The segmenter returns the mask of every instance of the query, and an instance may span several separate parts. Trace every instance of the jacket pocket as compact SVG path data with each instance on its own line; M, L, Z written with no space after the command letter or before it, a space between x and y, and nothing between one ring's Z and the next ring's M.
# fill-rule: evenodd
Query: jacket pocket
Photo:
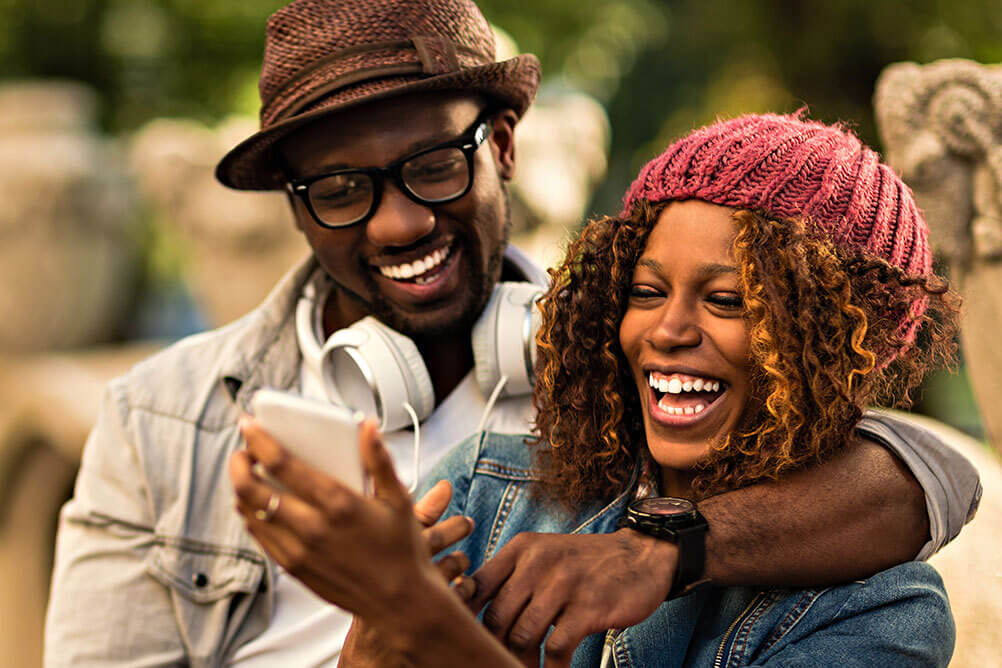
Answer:
M195 603L208 604L237 593L253 593L257 591L264 575L265 561L260 554L244 549L212 544L181 537L171 537L159 535L147 556L145 566L150 575L185 598Z

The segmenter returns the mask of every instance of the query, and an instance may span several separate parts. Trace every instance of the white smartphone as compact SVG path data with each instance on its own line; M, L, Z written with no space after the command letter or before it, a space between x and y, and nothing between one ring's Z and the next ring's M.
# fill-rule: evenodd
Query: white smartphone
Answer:
M250 402L255 418L267 432L292 453L314 467L360 493L368 493L368 481L363 472L358 447L358 427L364 416L356 411L271 388L264 388L257 391ZM275 485L277 481L269 477L269 483Z

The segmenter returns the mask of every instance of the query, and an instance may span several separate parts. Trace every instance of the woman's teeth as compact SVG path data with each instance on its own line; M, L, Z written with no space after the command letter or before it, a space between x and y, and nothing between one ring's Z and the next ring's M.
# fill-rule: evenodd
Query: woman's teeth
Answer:
M707 406L715 401L720 388L720 382L712 379L680 374L665 375L659 372L651 372L648 377L648 381L651 388L661 395L658 400L658 406L661 411L670 415L685 416L694 416L705 410ZM691 393L711 393L712 396L703 399Z
M673 394L680 394L683 392L715 392L719 391L720 385L719 381L695 377L682 377L674 376L670 378L664 376L656 377L653 372L649 374L649 385L656 390L662 393Z
M705 404L699 403L694 406L687 406L683 407L671 406L665 403L667 395L658 402L659 407L665 412L672 415L694 415L700 413L705 409Z
M396 280L412 280L419 284L431 281L431 277L425 276L444 262L451 255L451 245L436 250L423 257L412 262L378 267L378 271L384 276Z

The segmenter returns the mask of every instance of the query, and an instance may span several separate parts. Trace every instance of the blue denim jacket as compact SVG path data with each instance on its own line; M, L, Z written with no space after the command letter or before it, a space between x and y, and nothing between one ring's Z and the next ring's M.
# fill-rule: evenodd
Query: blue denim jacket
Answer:
M614 666L827 666L947 666L954 646L954 624L945 590L937 571L923 562L910 562L874 575L870 579L836 587L805 590L709 587L665 603L647 620L620 633L613 647ZM458 447L440 463L428 480L449 479L455 490L447 515L465 514L476 520L475 532L457 547L469 555L472 569L476 569L519 532L600 533L613 532L630 498L626 492L607 503L596 503L572 515L551 506L531 492L539 479L533 469L531 450L520 436L480 433ZM573 667L599 666L605 634L597 633L587 638L574 655Z

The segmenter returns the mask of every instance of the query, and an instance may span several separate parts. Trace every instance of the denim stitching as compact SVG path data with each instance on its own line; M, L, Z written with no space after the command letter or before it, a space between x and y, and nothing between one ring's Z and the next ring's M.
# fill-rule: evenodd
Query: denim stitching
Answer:
M516 498L517 498L520 485L514 482L510 482L506 487L493 522L490 535L484 556L484 561L486 561L492 556L509 513Z
M779 592L773 591L768 594L755 608L747 617L735 634L735 638L732 644L730 653L726 666L738 666L742 665L744 655L747 649L748 638L754 625L776 601L779 597Z
M775 628L773 632L761 647L759 651L760 655L768 651L777 643L799 622L819 597L831 588L826 588L821 590L807 590L802 593L801 597L793 607Z
M632 663L630 659L629 640L629 634L624 630L614 643L615 650L615 661L617 668L632 668Z
M475 474L481 474L492 475L509 479L525 481L536 481L540 480L539 476L529 469L518 468L503 464L499 462L487 459L484 459L477 463Z
M621 500L626 493L619 495L611 502L582 523L571 532L571 534L576 534L580 532L588 525L596 521L613 510L618 508Z

